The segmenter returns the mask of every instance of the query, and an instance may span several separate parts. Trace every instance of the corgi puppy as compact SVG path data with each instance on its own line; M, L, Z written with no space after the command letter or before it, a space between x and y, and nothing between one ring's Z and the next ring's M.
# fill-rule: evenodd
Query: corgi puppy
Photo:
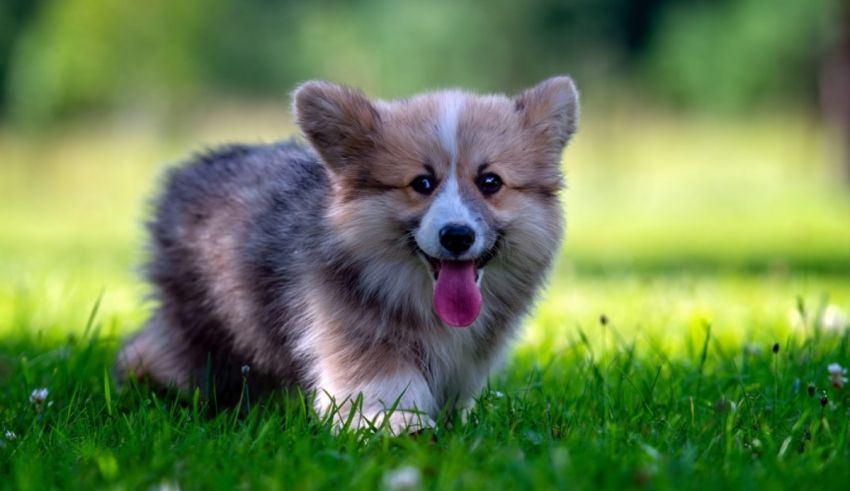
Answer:
M351 420L356 426L387 425L395 434L430 427L441 409L466 407L481 388L535 299L560 248L564 224L559 194L563 186L561 152L576 130L579 101L571 78L559 75L513 97L448 90L393 101L371 100L358 90L315 80L299 86L293 96L294 117L307 142L227 146L198 156L168 172L150 224L150 257L145 270L158 305L144 329L125 343L117 359L119 376L147 377L164 386L214 393L218 402L236 402L246 381L253 392L292 387L315 393L316 409L325 414L332 410L339 425Z

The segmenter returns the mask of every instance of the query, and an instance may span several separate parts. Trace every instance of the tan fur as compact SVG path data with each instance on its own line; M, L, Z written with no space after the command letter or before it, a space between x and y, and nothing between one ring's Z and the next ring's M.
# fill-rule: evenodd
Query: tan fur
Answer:
M430 381L431 387L450 387L448 398L465 402L479 390L492 364L501 356L503 344L515 326L510 326L485 341L494 345L496 351L476 362L467 355L482 341L474 326L488 322L488 312L469 330L447 330L434 318L429 295L410 296L410 292L427 291L432 283L427 269L415 263L401 244L403 223L423 214L436 194L426 197L410 189L409 183L428 166L445 181L451 157L433 129L440 110L442 94L431 94L396 103L378 102L366 111L362 96L333 90L322 97L341 97L340 108L354 108L376 124L357 124L354 132L366 127L369 134L351 138L356 148L334 150L333 155L355 154L364 160L348 159L338 166L332 164L337 194L328 216L348 248L375 268L372 291L386 303L414 305L417 317L431 321L414 327L388 325L379 318L368 318L349 311L334 311L333 292L324 290L313 310L317 315L318 383L339 402L356 396L356 390L371 387L370 383L409 372L409 362L418 355L439 368ZM509 268L546 268L564 232L559 202L553 198L563 186L559 155L562 147L574 130L574 120L559 128L552 121L559 118L558 111L575 111L574 88L567 77L547 81L512 100L501 96L465 97L457 131L457 173L462 192L476 201L495 224L512 227L503 255L488 266L482 287L486 292L511 287ZM482 165L504 179L504 189L489 199L479 195L474 183ZM401 400L409 404L426 405L429 394L408 394ZM366 413L375 414L374 394L364 393ZM312 122L300 111L299 122L310 127L328 119ZM357 338L369 341L351 344L352 332L357 332ZM422 346L423 353L410 352L410 346ZM365 139L372 145L363 153ZM301 97L296 95L296 112Z

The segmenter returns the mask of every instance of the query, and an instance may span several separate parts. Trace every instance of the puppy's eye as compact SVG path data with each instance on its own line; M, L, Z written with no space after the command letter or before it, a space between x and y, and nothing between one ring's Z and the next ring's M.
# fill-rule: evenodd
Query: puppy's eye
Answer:
M503 184L502 180L497 174L491 173L486 173L481 175L477 178L476 183L481 193L487 196L492 195L499 191Z
M415 178L409 185L417 192L424 195L428 195L431 194L436 186L436 180L432 176L426 175L422 175Z

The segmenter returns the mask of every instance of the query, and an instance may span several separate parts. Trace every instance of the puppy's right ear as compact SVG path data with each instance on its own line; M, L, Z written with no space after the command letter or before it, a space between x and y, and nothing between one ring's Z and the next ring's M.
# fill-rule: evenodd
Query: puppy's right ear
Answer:
M578 92L572 79L567 76L552 77L525 91L514 98L516 110L522 114L524 124L538 134L544 141L553 146L554 153L559 153L576 130L579 110L579 99Z
M297 88L293 96L294 113L296 122L312 145L332 171L340 172L350 163L366 160L373 154L380 130L381 118L376 108L360 91L326 82L318 81L309 81Z

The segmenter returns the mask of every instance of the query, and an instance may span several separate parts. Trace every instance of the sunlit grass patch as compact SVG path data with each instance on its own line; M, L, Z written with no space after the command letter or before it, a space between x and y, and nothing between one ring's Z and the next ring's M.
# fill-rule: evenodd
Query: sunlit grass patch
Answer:
M662 348L672 358L684 354L693 338L699 338L705 326L711 325L714 341L727 346L742 346L748 343L766 343L791 337L810 335L830 304L843 311L850 307L850 283L842 276L796 274L788 275L733 273L710 274L678 273L621 273L607 275L565 274L557 277L545 295L519 344L520 349L541 357L557 356L558 352L580 343L579 335L586 337L601 350L618 349L629 343L650 343ZM803 323L798 312L799 301L808 306L808 319ZM600 317L605 317L607 326L600 325Z
M144 257L142 221L160 169L203 144L223 141L222 135L256 131L249 126L232 129L240 114L230 110L174 137L145 127L119 126L119 130L74 129L49 139L13 138L0 131L0 435L0 487L24 489L75 488L287 489L390 488L401 482L424 488L698 488L843 487L850 478L850 386L834 386L850 363L847 319L850 305L850 199L834 178L830 148L820 128L793 117L732 122L684 120L656 114L610 113L611 119L589 118L566 155L568 238L548 289L465 423L444 417L435 431L415 438L393 438L381 432L333 432L298 398L279 394L243 410L208 411L211 402L152 391L145 384L119 387L110 372L120 340L140 327L148 312L147 289L135 272ZM39 409L29 398L39 389L48 389Z
M0 429L15 436L0 438L0 469L16 489L67 487L71 478L77 487L145 487L174 482L187 489L249 487L328 489L341 486L372 490L389 480L396 469L413 468L422 486L492 489L494 481L505 487L586 487L612 489L650 485L659 488L805 485L816 479L823 486L841 486L850 475L847 469L850 398L847 386L835 387L830 365L850 366L847 326L828 330L817 324L818 303L782 302L783 288L758 292L767 304L752 311L741 302L726 319L739 321L740 338L724 339L720 320L688 302L689 292L664 297L659 291L678 289L680 280L657 279L654 288L626 287L618 293L608 279L572 278L576 288L598 292L568 306L584 305L573 327L559 327L545 306L505 368L494 375L465 422L445 416L436 429L414 438L362 431L336 435L302 398L279 395L252 405L248 413L230 410L208 412L211 402L152 391L143 384L117 387L109 372L118 341L101 315L68 320L76 333L59 339L17 328L0 346ZM701 279L712 284L710 298L728 300L749 281L732 278ZM647 319L616 311L641 303L633 297L643 292L653 316ZM807 321L795 331L788 323L786 307L796 310ZM47 389L44 400L33 402L33 391ZM610 317L589 314L604 305ZM25 326L31 322L29 311L17 319ZM662 334L675 333L670 345Z

